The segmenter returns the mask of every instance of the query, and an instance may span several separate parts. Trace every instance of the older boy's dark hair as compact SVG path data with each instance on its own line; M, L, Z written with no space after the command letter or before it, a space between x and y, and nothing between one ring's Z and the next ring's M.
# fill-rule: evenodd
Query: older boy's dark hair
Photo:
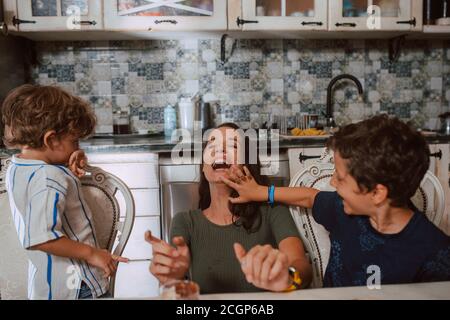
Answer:
M333 150L339 152L340 156L347 161L347 168L358 184L359 188L364 192L373 190L378 183L388 187L388 197L391 201L391 205L395 207L407 207L410 199L416 192L429 166L429 147L424 138L420 133L398 119L383 114L358 123L349 125L342 128L328 140L328 147Z
M71 134L80 138L84 138L90 135L94 131L96 123L96 119L92 109L88 103L81 99L55 86L23 85L11 91L6 98L2 106L2 121L5 126L4 143L9 147L14 147L27 146L31 148L39 148L44 146L44 135L49 131L54 129L59 136Z

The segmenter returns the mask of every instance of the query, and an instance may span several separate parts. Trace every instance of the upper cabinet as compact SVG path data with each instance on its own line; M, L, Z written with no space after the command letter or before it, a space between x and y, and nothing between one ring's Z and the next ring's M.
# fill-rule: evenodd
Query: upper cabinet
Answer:
M422 25L422 19L421 0L333 0L329 2L329 30L358 31L411 31L421 29Z
M242 0L242 15L235 20L229 22L231 28L235 25L242 30L327 30L327 8L328 0Z
M149 31L170 30L177 31L227 30L227 1L223 0L176 0L172 1L162 0L104 0L105 22L105 29L109 30L140 31Z
M13 24L18 27L20 31L59 31L82 30L99 30L103 29L102 8L102 2L97 0L19 0L17 3L18 16L13 20Z

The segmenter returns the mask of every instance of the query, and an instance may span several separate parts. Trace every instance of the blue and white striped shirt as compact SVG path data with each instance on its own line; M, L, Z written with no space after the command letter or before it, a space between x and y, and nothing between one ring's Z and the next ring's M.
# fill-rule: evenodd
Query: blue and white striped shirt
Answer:
M29 249L37 245L63 237L89 245L97 248L92 215L82 195L80 182L65 166L50 165L42 161L24 159L14 156L6 174L6 183L13 219L20 241L25 249ZM108 282L102 275L102 270L89 265L84 261L80 261L48 254L37 250L26 250L29 262L28 283L28 299L76 299L82 280L88 285L95 297L101 296L107 292Z

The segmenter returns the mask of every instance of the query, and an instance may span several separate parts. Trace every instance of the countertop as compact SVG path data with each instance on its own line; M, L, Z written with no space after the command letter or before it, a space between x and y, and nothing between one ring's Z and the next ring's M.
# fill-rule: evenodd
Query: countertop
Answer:
M125 137L116 136L109 138L93 138L80 142L80 147L88 153L119 153L142 152L165 153L171 152L177 143L171 141L163 136ZM278 148L283 149L307 147L323 147L329 137L320 137L301 137L293 139L280 139ZM446 135L426 136L427 141L431 144L450 143L450 136ZM18 152L16 150L8 150L4 148L0 148L0 153L11 155ZM182 147L186 149L196 150L201 145L183 144ZM267 148L264 146L259 146L260 147Z
M435 282L433 283L422 283L394 285L382 285L380 290L376 289L371 290L366 287L325 288L300 290L288 293L274 293L270 292L254 293L237 293L223 294L201 295L200 300L280 300L388 300L405 299L409 300L424 299L450 299L450 282Z

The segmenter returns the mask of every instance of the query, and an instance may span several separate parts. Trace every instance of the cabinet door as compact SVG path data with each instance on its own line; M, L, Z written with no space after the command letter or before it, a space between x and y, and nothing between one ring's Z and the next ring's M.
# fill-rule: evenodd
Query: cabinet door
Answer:
M12 31L18 31L18 27L13 24L13 19L18 16L17 9L17 4L15 0L3 0L3 12L4 20L5 21L0 21L0 25L3 22L5 23L7 30ZM2 28L2 32L7 32L3 30Z
M243 16L240 21L243 30L327 30L327 0L244 0L242 6Z
M389 31L410 30L414 29L412 13L412 4L411 0L334 0L329 2L329 30L360 31ZM422 17L415 17L415 23L416 25Z
M288 153L289 155L289 162L290 176L291 180L297 173L312 164L316 161L318 161L325 150L324 146L323 148L301 148L289 149Z
M157 297L159 294L159 281L150 273L149 268L151 261L145 260L143 261L132 261L127 264L123 262L119 264L116 276L115 293L115 298L146 298Z
M200 31L205 30L227 30L227 20L226 1L222 0L178 0L174 1L158 0L104 0L105 20L105 28L109 30L126 30L147 31L166 30L179 31L196 30Z
M96 30L103 28L101 9L101 1L95 0L22 0L18 2L19 31L41 31Z

